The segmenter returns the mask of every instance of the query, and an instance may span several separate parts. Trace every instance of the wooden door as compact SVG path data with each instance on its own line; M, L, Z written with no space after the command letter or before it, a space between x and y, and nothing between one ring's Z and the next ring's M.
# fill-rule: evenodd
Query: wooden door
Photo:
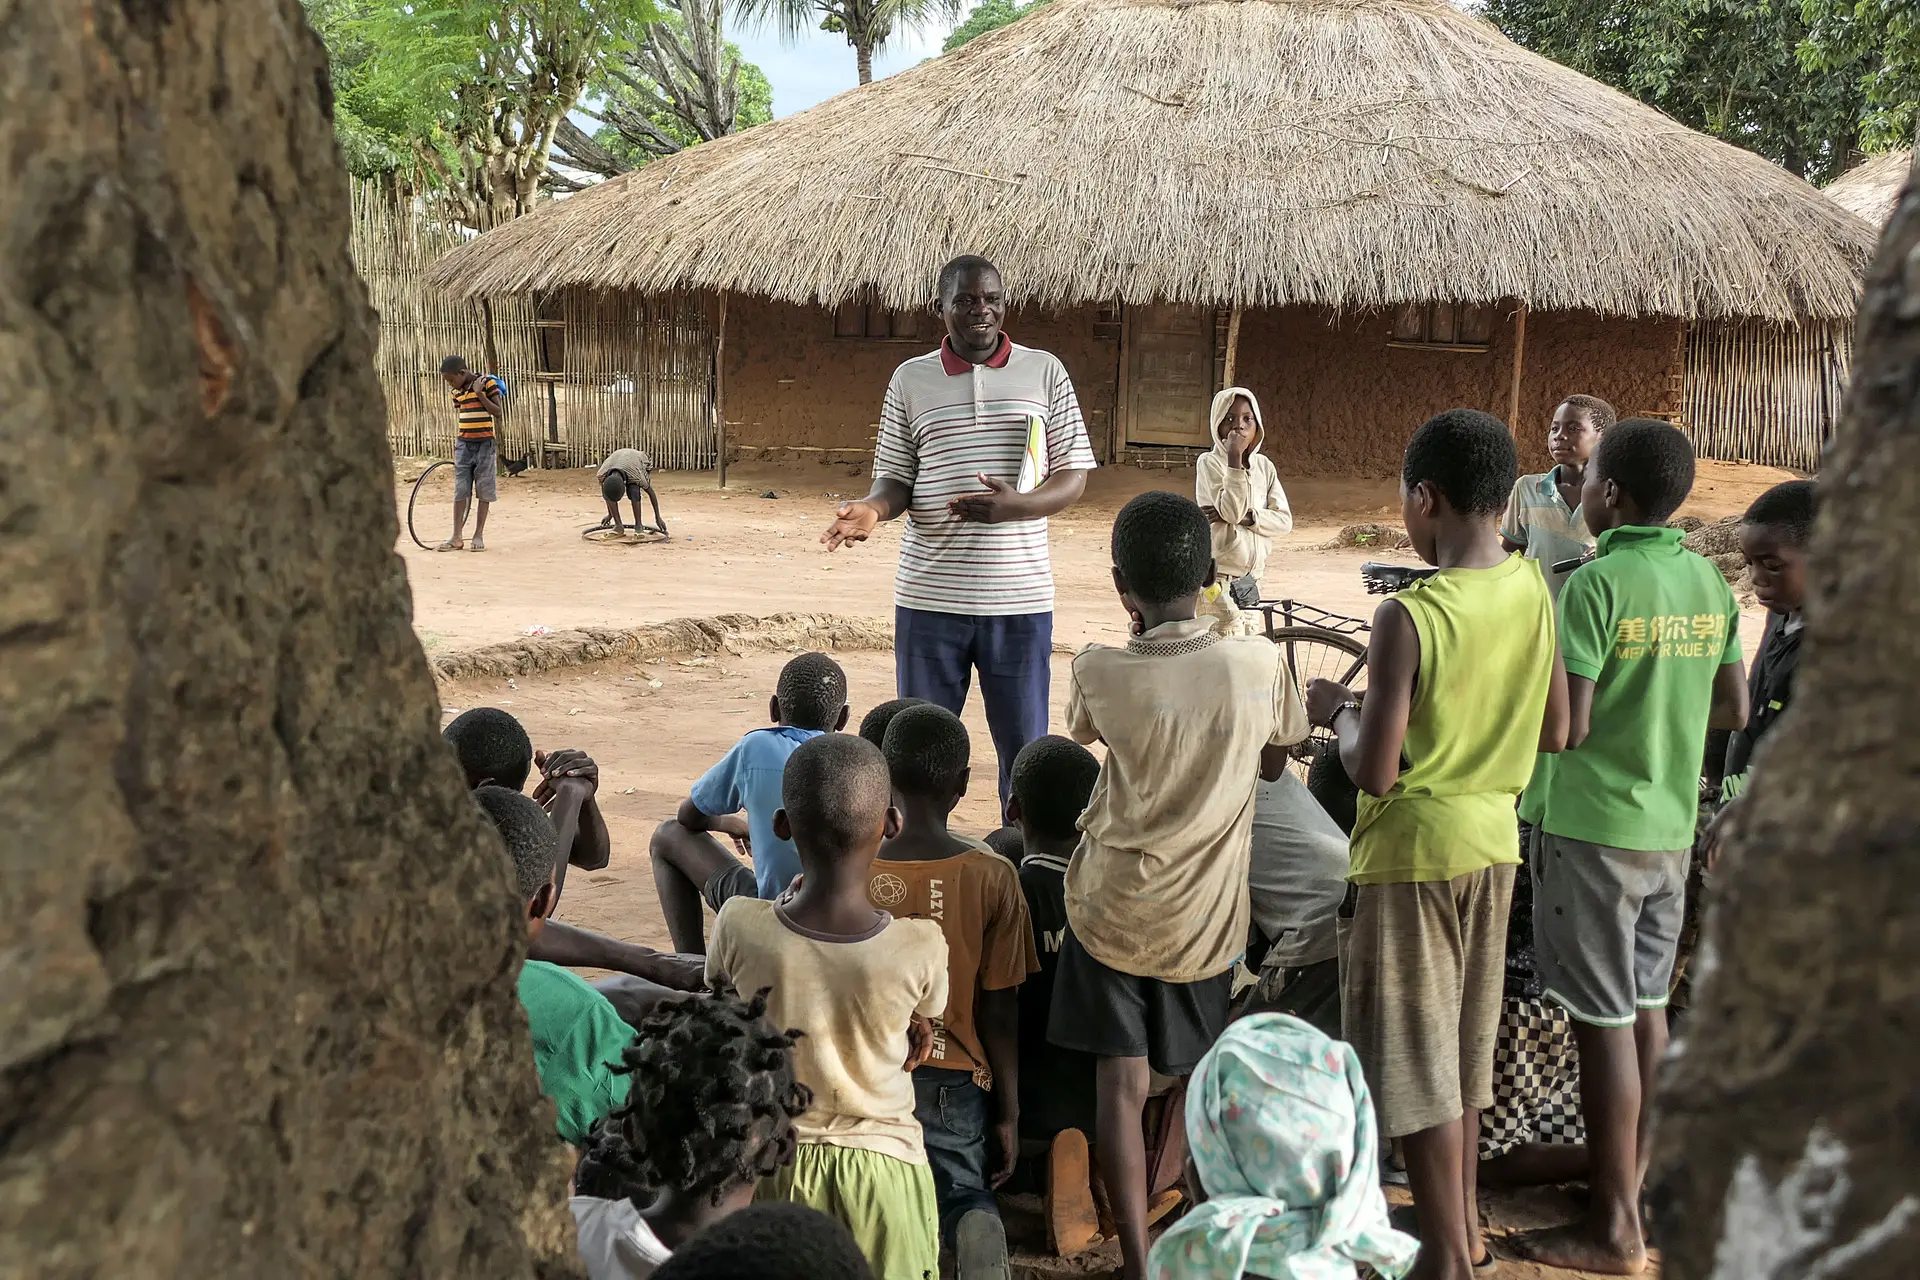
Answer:
M1127 443L1134 445L1209 447L1207 412L1214 389L1214 327L1212 310L1192 307L1156 305L1129 308L1127 342Z

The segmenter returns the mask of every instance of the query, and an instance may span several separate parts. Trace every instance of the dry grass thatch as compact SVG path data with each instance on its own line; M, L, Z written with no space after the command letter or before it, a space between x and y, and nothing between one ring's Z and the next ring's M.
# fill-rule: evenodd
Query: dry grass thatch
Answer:
M788 117L671 157L515 220L440 260L434 282L475 297L578 285L654 292L710 288L832 306L869 290L896 308L924 302L939 264L957 252L984 252L1002 265L1017 300L1048 306L1086 300L1365 308L1434 298L1685 317L1851 316L1873 231L1795 177L1750 153L1693 132L1616 91L1529 52L1442 0L1061 0L948 54Z
M1834 201L1879 229L1888 221L1913 165L1913 150L1903 150L1874 156L1837 178L1825 188L1826 194Z

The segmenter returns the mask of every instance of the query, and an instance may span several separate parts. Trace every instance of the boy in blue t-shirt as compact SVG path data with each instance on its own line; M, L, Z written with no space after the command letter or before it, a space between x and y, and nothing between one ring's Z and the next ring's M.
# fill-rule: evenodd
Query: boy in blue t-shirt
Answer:
M1609 1274L1637 1274L1648 1262L1638 1207L1655 1070L1666 1050L1668 989L1679 939L1707 730L1743 725L1748 707L1734 598L1716 567L1681 546L1681 531L1666 525L1694 482L1694 458L1687 437L1666 422L1633 418L1608 431L1586 473L1580 507L1597 541L1595 559L1572 572L1559 597L1561 646L1568 676L1571 725L1566 748L1535 779L1542 810L1530 849L1536 964L1545 999L1562 1006L1572 1021L1579 1055L1591 1194L1586 1216L1578 1223L1513 1238L1522 1255L1554 1267Z
M783 667L768 711L774 726L750 731L696 782L675 816L657 827L649 847L657 891L676 952L704 955L702 900L716 912L727 899L740 895L772 900L785 890L801 869L794 843L774 835L772 817L782 806L782 776L788 757L806 740L844 727L848 721L847 680L842 667L825 653L805 652ZM727 835L741 854L750 855L753 867L745 866L715 835Z

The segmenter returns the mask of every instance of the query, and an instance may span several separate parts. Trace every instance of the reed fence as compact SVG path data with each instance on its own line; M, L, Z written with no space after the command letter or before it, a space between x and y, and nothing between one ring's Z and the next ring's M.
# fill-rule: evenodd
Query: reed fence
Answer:
M381 321L376 363L387 401L389 443L397 455L450 457L457 428L448 391L438 371L441 358L454 353L507 381L509 392L499 442L501 457L530 457L535 467L594 466L615 448L645 448L662 469L705 469L716 465L718 436L713 407L713 326L705 299L687 294L653 298L571 289L546 295L460 299L425 282L427 268L467 238L463 233L431 218L412 202L372 183L357 183L352 194L352 254Z
M1851 336L1848 325L1808 320L1796 325L1779 325L1758 321L1695 324L1688 337L1682 424L1699 456L1815 471L1840 413L1850 372Z

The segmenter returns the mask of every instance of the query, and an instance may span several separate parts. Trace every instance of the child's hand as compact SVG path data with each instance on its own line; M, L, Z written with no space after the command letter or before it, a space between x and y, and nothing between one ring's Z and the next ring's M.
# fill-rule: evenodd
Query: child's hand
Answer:
M597 791L598 779L597 763L582 750L566 748L557 750L551 754L536 752L535 762L542 772L547 783L551 784L565 778L577 779L585 783L591 791Z
M925 1063L930 1057L933 1049L934 1035L931 1021L915 1012L911 1016L908 1030L909 1052L902 1071L910 1073Z
M863 500L855 500L843 504L837 509L836 518L820 539L831 552L843 544L865 541L878 523L880 512L874 505Z
M1223 518L1217 508L1211 505L1200 505L1200 511L1211 523L1224 523Z
M1743 807L1743 798L1738 798L1724 805L1709 823L1702 844L1703 870L1710 874L1715 871L1727 838Z
M1019 1146L1017 1118L997 1120L995 1130L1000 1149L1000 1163L990 1175L989 1183L992 1188L997 1190L1012 1177L1016 1168Z
M1315 726L1329 727L1334 715L1342 705L1353 697L1351 691L1342 683L1322 678L1309 680L1305 695L1305 703L1309 721Z

